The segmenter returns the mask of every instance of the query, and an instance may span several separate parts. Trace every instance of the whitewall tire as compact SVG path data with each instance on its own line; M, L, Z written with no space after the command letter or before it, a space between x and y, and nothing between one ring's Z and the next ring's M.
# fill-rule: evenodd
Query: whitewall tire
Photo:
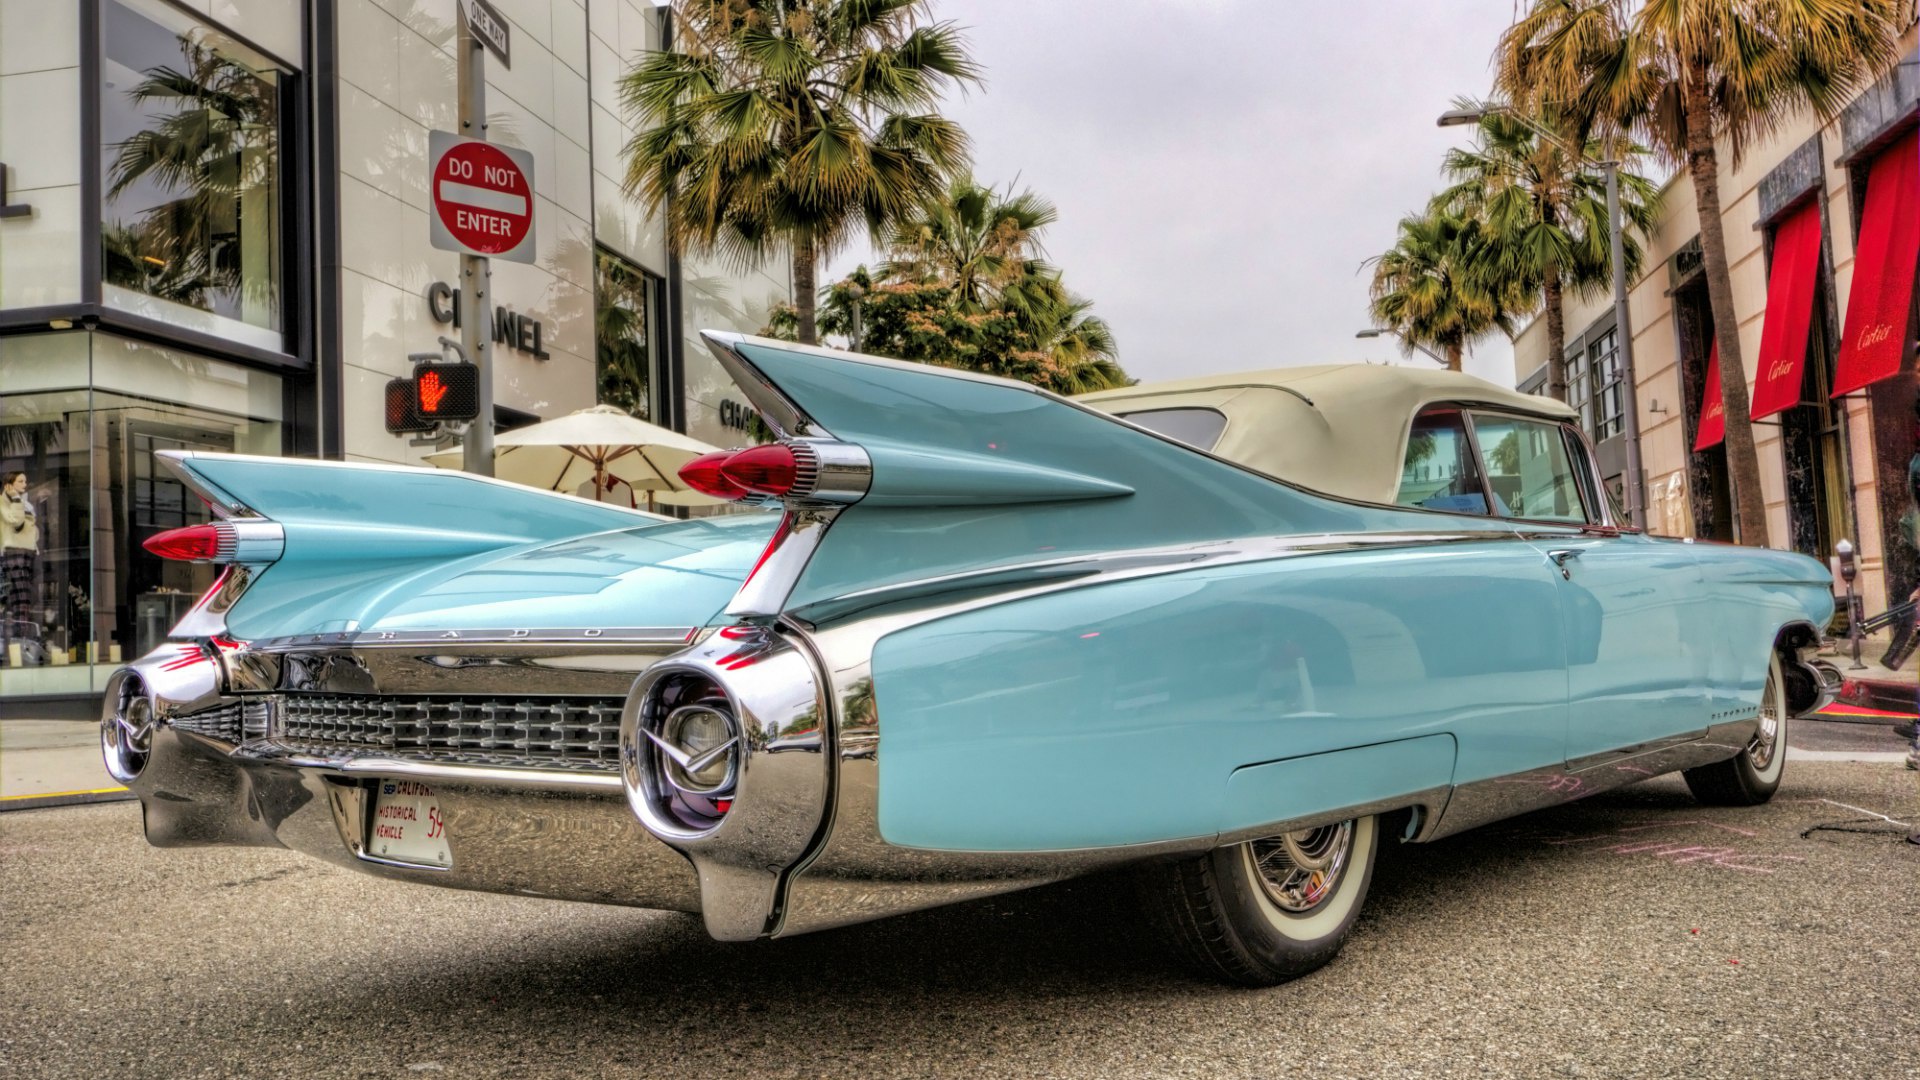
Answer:
M1787 752L1789 712L1780 657L1776 652L1771 658L1767 680L1763 691L1755 734L1744 750L1730 759L1683 771L1683 777L1697 800L1710 805L1759 805L1770 800L1781 784Z
M1359 913L1369 887L1379 838L1378 818L1371 816L1222 848L1198 857L1148 868L1142 876L1148 899L1183 955L1213 977L1245 985L1270 985L1303 975L1325 965L1338 953Z

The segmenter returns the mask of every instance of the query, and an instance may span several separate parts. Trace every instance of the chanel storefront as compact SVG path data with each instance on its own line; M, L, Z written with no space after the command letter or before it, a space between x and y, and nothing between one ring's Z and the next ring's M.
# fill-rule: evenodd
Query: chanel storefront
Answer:
M0 0L0 481L0 801L23 793L4 757L28 727L87 719L110 666L147 650L206 585L204 570L149 557L140 542L155 532L204 520L208 511L155 460L160 450L195 449L417 464L434 449L385 432L381 388L452 328L457 256L429 246L426 147L429 130L455 128L452 4L424 0ZM495 262L492 289L497 422L512 426L606 401L721 446L742 441L737 394L697 342L701 327L757 330L788 291L778 260L767 274L668 258L659 223L621 192L621 149L633 135L619 108L618 74L667 35L663 12L646 0L528 0L511 6L512 66L488 65L490 137L533 154L537 259L530 265Z

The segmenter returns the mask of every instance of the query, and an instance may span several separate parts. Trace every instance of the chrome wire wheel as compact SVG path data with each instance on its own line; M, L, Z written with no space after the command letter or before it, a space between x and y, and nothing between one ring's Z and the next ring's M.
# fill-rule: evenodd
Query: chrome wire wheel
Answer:
M1784 715L1777 676L1769 679L1759 710L1756 734L1745 751L1751 765L1757 772L1764 773L1769 769L1778 750L1781 732L1784 726Z
M1310 913L1333 894L1348 864L1353 845L1354 821L1348 820L1337 824L1310 828L1250 842L1249 852L1262 889L1268 900L1283 911L1296 914Z

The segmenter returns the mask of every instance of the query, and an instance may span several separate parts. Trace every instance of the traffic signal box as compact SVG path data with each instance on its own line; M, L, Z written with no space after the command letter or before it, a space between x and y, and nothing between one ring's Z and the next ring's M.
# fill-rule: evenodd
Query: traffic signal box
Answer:
M385 401L385 427L393 434L406 434L430 431L443 422L469 421L477 418L479 413L479 372L476 365L469 363L431 363L418 365L412 377L394 379L387 383Z

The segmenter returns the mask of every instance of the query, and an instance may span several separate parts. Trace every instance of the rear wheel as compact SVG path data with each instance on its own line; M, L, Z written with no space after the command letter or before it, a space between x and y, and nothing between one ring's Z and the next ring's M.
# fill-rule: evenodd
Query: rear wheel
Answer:
M1330 961L1344 943L1369 888L1377 843L1378 821L1370 816L1221 848L1194 859L1148 868L1145 881L1148 898L1184 955L1208 975L1244 985L1270 985L1309 973Z
M1682 775L1698 801L1710 805L1758 805L1769 801L1782 782L1786 755L1789 713L1780 658L1776 652L1772 657L1760 707L1756 733L1746 748L1730 759L1684 771Z

